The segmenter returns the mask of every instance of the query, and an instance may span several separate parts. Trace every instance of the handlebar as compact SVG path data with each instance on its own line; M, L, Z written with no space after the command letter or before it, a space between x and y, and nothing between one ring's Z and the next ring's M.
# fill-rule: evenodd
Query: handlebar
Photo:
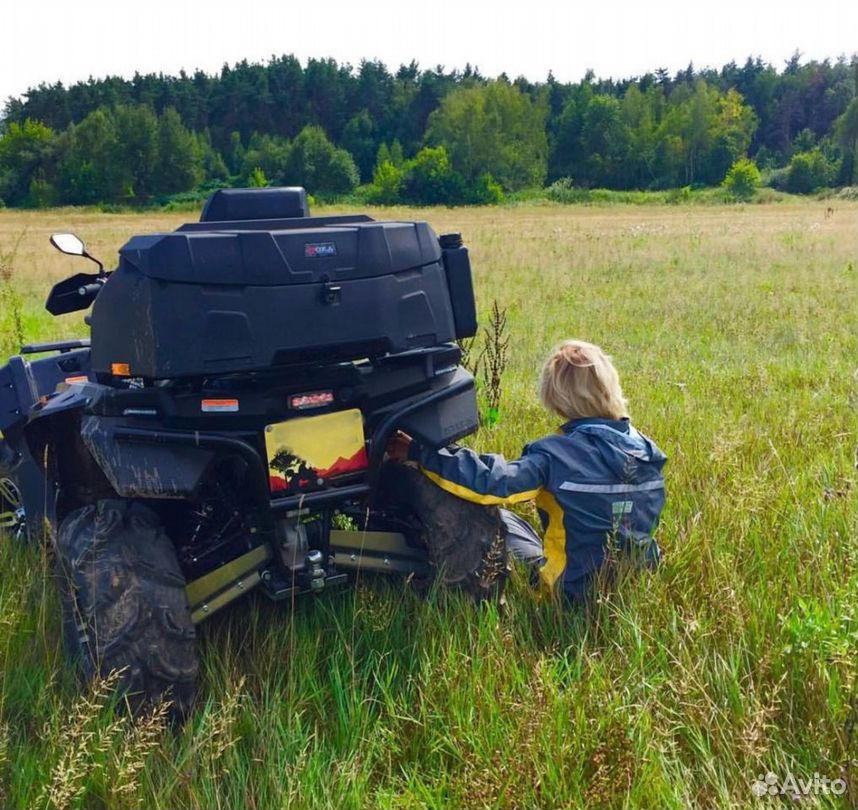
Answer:
M96 299L109 277L109 273L99 275L88 273L78 273L54 285L46 302L46 308L53 316L87 309Z

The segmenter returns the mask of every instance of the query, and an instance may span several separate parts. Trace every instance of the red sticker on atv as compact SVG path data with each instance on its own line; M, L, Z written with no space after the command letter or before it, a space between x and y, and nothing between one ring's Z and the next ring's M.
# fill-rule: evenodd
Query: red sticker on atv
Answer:
M321 391L295 395L290 398L290 408L301 410L323 407L334 402L334 395L332 391Z
M213 412L217 413L228 412L239 412L239 399L203 399L201 402L201 410L204 412Z

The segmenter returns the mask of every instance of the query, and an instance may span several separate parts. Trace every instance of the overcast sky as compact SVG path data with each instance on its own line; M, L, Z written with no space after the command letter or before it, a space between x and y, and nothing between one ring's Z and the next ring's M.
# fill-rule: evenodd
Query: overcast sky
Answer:
M551 69L559 80L579 80L590 67L600 77L626 77L665 67L672 72L692 62L697 66L716 66L758 55L778 67L797 49L805 60L831 58L858 51L858 0L826 0L809 4L786 0L586 0L518 0L506 3L475 0L417 2L405 0L146 0L134 3L127 0L4 0L0 14L0 102L41 82L71 82L113 74L129 76L136 72L218 71L224 62L265 60L273 54L295 53L304 63L308 57L330 57L357 65L362 58L378 58L392 68L415 59L424 67L477 65L484 75L508 74L542 81Z

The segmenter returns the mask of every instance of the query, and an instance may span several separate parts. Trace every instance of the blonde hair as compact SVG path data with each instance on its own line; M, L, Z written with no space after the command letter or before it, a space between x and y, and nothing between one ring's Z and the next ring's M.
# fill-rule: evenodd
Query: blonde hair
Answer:
M539 383L539 397L544 406L567 420L586 417L597 417L611 419L628 418L627 402L623 394L618 373L611 360L597 345L572 339L564 341L555 348L544 364Z

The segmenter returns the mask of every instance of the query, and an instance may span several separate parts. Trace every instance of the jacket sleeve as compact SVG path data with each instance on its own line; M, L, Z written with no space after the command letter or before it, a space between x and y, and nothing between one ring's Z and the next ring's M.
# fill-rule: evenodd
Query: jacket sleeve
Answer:
M456 448L430 449L413 442L409 449L409 459L417 462L423 473L439 486L449 492L466 500L484 505L521 502L533 499L547 480L549 460L544 453L530 451L527 447L523 456L516 461L507 461L502 456L494 454L479 455L468 448Z

